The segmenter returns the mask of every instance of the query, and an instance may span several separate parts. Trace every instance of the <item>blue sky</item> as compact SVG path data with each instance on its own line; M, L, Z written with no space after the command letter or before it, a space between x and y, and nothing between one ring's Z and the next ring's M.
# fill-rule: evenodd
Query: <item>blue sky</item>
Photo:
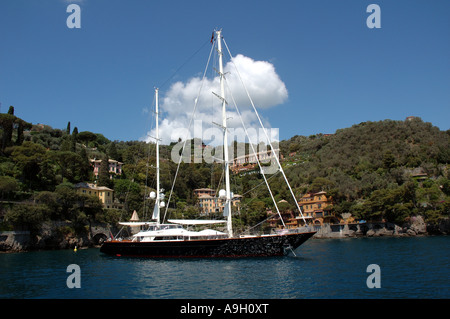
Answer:
M185 83L202 73L210 48L206 43L215 28L220 28L233 55L240 54L253 60L269 62L289 93L281 103L260 109L261 115L275 128L279 128L280 139L287 139L295 135L309 135L319 133L333 133L338 129L362 122L388 119L403 120L409 115L418 116L443 130L450 129L450 1L442 0L427 1L297 0L158 1L92 0L1 0L0 5L0 112L5 113L10 105L14 106L16 115L33 124L42 123L64 129L69 121L80 130L101 133L111 140L136 140L145 136L149 128L150 113L146 112L152 105L155 85L160 87L163 99L175 81ZM66 8L72 2L81 6L81 29L68 29ZM366 7L373 2L381 7L381 29L368 29ZM175 71L198 50L197 54L174 75Z

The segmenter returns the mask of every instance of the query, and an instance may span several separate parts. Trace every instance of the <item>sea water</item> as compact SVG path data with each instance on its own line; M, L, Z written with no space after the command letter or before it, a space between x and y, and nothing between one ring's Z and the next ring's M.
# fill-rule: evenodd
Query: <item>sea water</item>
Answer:
M450 236L431 237L327 239L310 239L295 251L296 256L262 258L178 259L156 259L113 257L102 254L97 248L74 251L68 250L0 254L0 298L102 299L106 298L147 299L264 299L345 298L420 298L433 299L450 297ZM77 265L79 271L75 272L69 265ZM369 265L375 265L378 271L374 272ZM379 287L369 284L376 281Z

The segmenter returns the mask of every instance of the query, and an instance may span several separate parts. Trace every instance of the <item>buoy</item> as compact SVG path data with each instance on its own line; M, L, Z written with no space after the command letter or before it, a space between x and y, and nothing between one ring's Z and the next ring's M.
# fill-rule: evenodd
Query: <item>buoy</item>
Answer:
M75 246L74 251L75 252L77 252L77 246Z

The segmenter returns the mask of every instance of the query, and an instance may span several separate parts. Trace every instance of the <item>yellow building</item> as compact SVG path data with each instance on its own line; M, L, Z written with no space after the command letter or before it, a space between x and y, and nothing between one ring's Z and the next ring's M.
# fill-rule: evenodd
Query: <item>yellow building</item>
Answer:
M194 196L200 197L204 195L216 196L215 195L215 190L208 188L201 188L197 189L194 189L193 192Z
M224 200L221 199L215 196L215 191L211 189L205 188L195 189L193 192L197 198L197 202L200 208L202 215L207 215L215 213L222 213L224 209ZM234 193L232 200L232 206L234 209L234 211L240 211L240 204L242 196Z
M298 203L307 222L312 221L310 222L316 225L322 225L325 223L339 223L339 219L335 215L330 209L332 205L332 201L331 197L327 197L326 192L322 191L317 193L307 193L300 199ZM299 222L303 219L299 217L298 216Z
M79 183L75 185L76 191L83 194L95 196L99 198L105 208L113 208L113 198L114 190L111 189L107 187L101 186L96 186L95 184L89 183Z

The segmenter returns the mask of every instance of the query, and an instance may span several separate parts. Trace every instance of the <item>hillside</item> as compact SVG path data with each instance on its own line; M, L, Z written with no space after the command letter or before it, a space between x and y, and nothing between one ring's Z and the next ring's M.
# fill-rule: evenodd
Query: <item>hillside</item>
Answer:
M325 190L332 194L336 204L336 210L343 212L348 211L361 218L368 219L380 216L398 222L412 214L420 213L436 219L441 214L448 215L450 191L448 165L450 161L450 131L441 131L430 123L426 123L418 118L407 121L396 121L388 120L377 122L364 122L345 129L337 130L335 134L328 136L323 135L306 137L297 136L281 143L282 152L289 160L289 153L295 152L294 157L297 165L289 166L286 171L295 188L300 192ZM425 177L424 181L418 182L420 176Z
M153 200L143 200L154 185L154 145L138 141L111 141L99 133L79 132L75 126L72 131L69 122L65 130L52 128L43 124L33 125L14 116L14 108L6 114L0 114L0 195L2 202L0 229L31 228L46 220L70 220L81 226L94 221L114 223L120 219L129 218L133 210L137 210L140 216L149 216ZM282 164L298 198L307 192L324 190L333 197L335 211L340 214L349 212L357 219L381 219L401 223L418 214L433 222L448 216L450 209L450 186L448 169L450 161L450 131L442 131L418 118L408 121L394 121L366 122L336 131L333 135L295 136L288 140L280 142L280 149L284 159ZM187 164L183 163L178 177L169 211L174 216L195 217L198 213L192 191L196 188L208 187L218 189L221 179L221 164ZM244 195L238 223L242 225L254 224L266 218L266 210L274 208L268 192L263 186L262 176L255 174L232 175L232 186L234 193ZM75 192L73 185L79 182L93 182L94 178L89 162L91 158L103 159L111 158L123 162L123 173L110 180L105 168L100 174L97 184L113 188L116 201L124 205L125 210L105 209L93 198ZM171 188L177 164L168 159L173 145L162 145L161 150L161 175L162 187L168 192ZM286 210L296 208L280 175L276 174L269 181L277 201L284 199L288 201L281 209Z

